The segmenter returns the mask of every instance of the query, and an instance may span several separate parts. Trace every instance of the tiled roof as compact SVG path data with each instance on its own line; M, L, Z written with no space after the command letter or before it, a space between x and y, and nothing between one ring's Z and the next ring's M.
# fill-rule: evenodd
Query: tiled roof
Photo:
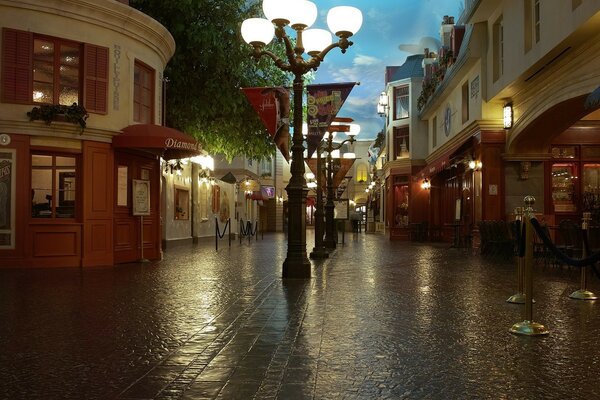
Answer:
M386 67L386 83L404 79L414 77L423 77L424 73L422 63L424 56L421 54L414 55L408 56L404 64L400 66L390 66Z

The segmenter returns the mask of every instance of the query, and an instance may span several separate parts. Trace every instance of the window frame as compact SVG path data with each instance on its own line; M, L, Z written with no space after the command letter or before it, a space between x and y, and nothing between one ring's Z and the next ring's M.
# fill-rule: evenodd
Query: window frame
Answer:
M394 159L406 158L410 156L410 130L409 126L403 126L399 127L393 127L393 137ZM407 154L404 158L402 155L402 143L404 142L406 149Z
M29 156L30 164L30 189L32 194L30 214L31 219L37 221L59 221L72 222L78 219L79 213L82 207L81 202L81 162L79 153L60 152L32 149ZM33 203L34 198L33 175L34 170L51 170L51 186L50 191L51 195L50 206L50 215L46 217L34 216ZM57 177L61 170L74 169L73 176L75 179L75 184L73 206L73 215L70 217L57 217L58 202L61 192L59 179ZM47 156L52 157L52 166L34 166L32 161L34 156ZM74 167L68 166L59 166L56 161L57 157L72 158L76 161ZM58 198L55 198L55 194L58 194Z
M134 122L150 124L154 124L155 118L155 102L156 86L155 82L156 76L156 70L139 60L135 59L134 63L133 86L133 110L132 108ZM141 84L136 78L138 70L148 77L150 83L150 87L144 87L143 82ZM141 91L147 90L150 92L149 96L149 104L145 104L143 101L143 97L140 91L136 91L139 87ZM141 108L145 107L149 108L149 120L142 119Z
M409 85L403 85L401 86L394 87L393 93L394 97L394 107L393 120L395 121L405 119L410 117L410 92ZM401 107L402 110L405 110L405 114L398 115L399 109L399 102L400 104L399 98L403 98L406 97L408 101L407 104L408 108ZM400 93L402 90L402 92L406 91L406 94Z
M79 60L77 66L77 104L81 105L83 100L83 86L84 64L83 60L84 51L84 47L82 43L56 37L34 33L32 38L33 42L32 47L32 67L31 71L32 81L32 89L31 100L33 104L40 104L60 105L60 98L62 82L60 71L63 64L61 58L61 50L62 46L76 47L78 50L78 56ZM35 64L36 60L35 53L35 40L48 42L52 43L54 47L53 52L53 76L52 80L53 94L53 98L51 103L35 101L34 94L36 81L35 76ZM61 104L68 106L73 105L71 104Z

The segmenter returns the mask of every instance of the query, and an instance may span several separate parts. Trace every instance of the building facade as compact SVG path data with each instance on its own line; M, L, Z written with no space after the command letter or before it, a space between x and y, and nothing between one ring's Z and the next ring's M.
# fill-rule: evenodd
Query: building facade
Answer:
M1 56L0 61L0 170L0 267L86 267L160 258L162 237L161 200L161 158L178 159L198 154L198 142L183 133L163 126L163 71L175 48L174 40L166 29L148 16L129 7L126 1L100 0L65 1L61 0L27 0L23 1L0 1Z
M549 224L554 225L565 219L580 220L582 211L590 211L598 217L600 146L598 135L600 115L596 106L586 107L585 100L600 83L599 37L600 33L600 0L546 1L527 0L522 2L481 0L465 2L465 9L455 25L453 17L445 17L440 29L441 49L425 51L423 90L418 101L419 117L427 126L427 148L423 168L412 176L414 180L427 184L428 224L440 229L447 240L458 235L468 240L476 236L478 221L512 219L516 207L523 206L523 197L528 194L536 197L535 211Z

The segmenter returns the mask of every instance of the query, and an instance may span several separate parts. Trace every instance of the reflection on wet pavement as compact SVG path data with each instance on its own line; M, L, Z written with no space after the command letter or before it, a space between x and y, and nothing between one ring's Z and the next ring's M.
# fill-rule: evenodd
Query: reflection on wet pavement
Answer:
M0 270L0 398L55 399L321 399L600 398L600 385L596 381L600 367L600 354L596 343L600 320L596 302L574 301L566 296L578 286L579 271L563 267L537 266L534 317L551 329L548 337L529 338L508 334L511 324L522 320L522 307L504 302L516 287L514 265L493 263L443 244L421 244L390 242L383 236L362 234L346 236L346 242L329 259L313 263L313 278L305 281L282 281L280 276L286 248L285 236L271 233L258 241L214 249L211 243L170 248L162 262L89 270ZM600 291L597 277L592 278L591 290Z

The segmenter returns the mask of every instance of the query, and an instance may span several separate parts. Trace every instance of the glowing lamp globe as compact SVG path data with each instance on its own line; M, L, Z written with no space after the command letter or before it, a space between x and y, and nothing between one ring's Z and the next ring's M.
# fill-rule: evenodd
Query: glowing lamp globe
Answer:
M250 18L243 21L241 28L241 33L244 40L249 44L255 46L255 45L264 46L271 42L274 35L274 29L272 24L269 20L261 18Z
M363 20L362 13L358 8L347 6L340 6L331 8L327 15L327 23L330 30L338 37L348 37L354 35L360 29Z

